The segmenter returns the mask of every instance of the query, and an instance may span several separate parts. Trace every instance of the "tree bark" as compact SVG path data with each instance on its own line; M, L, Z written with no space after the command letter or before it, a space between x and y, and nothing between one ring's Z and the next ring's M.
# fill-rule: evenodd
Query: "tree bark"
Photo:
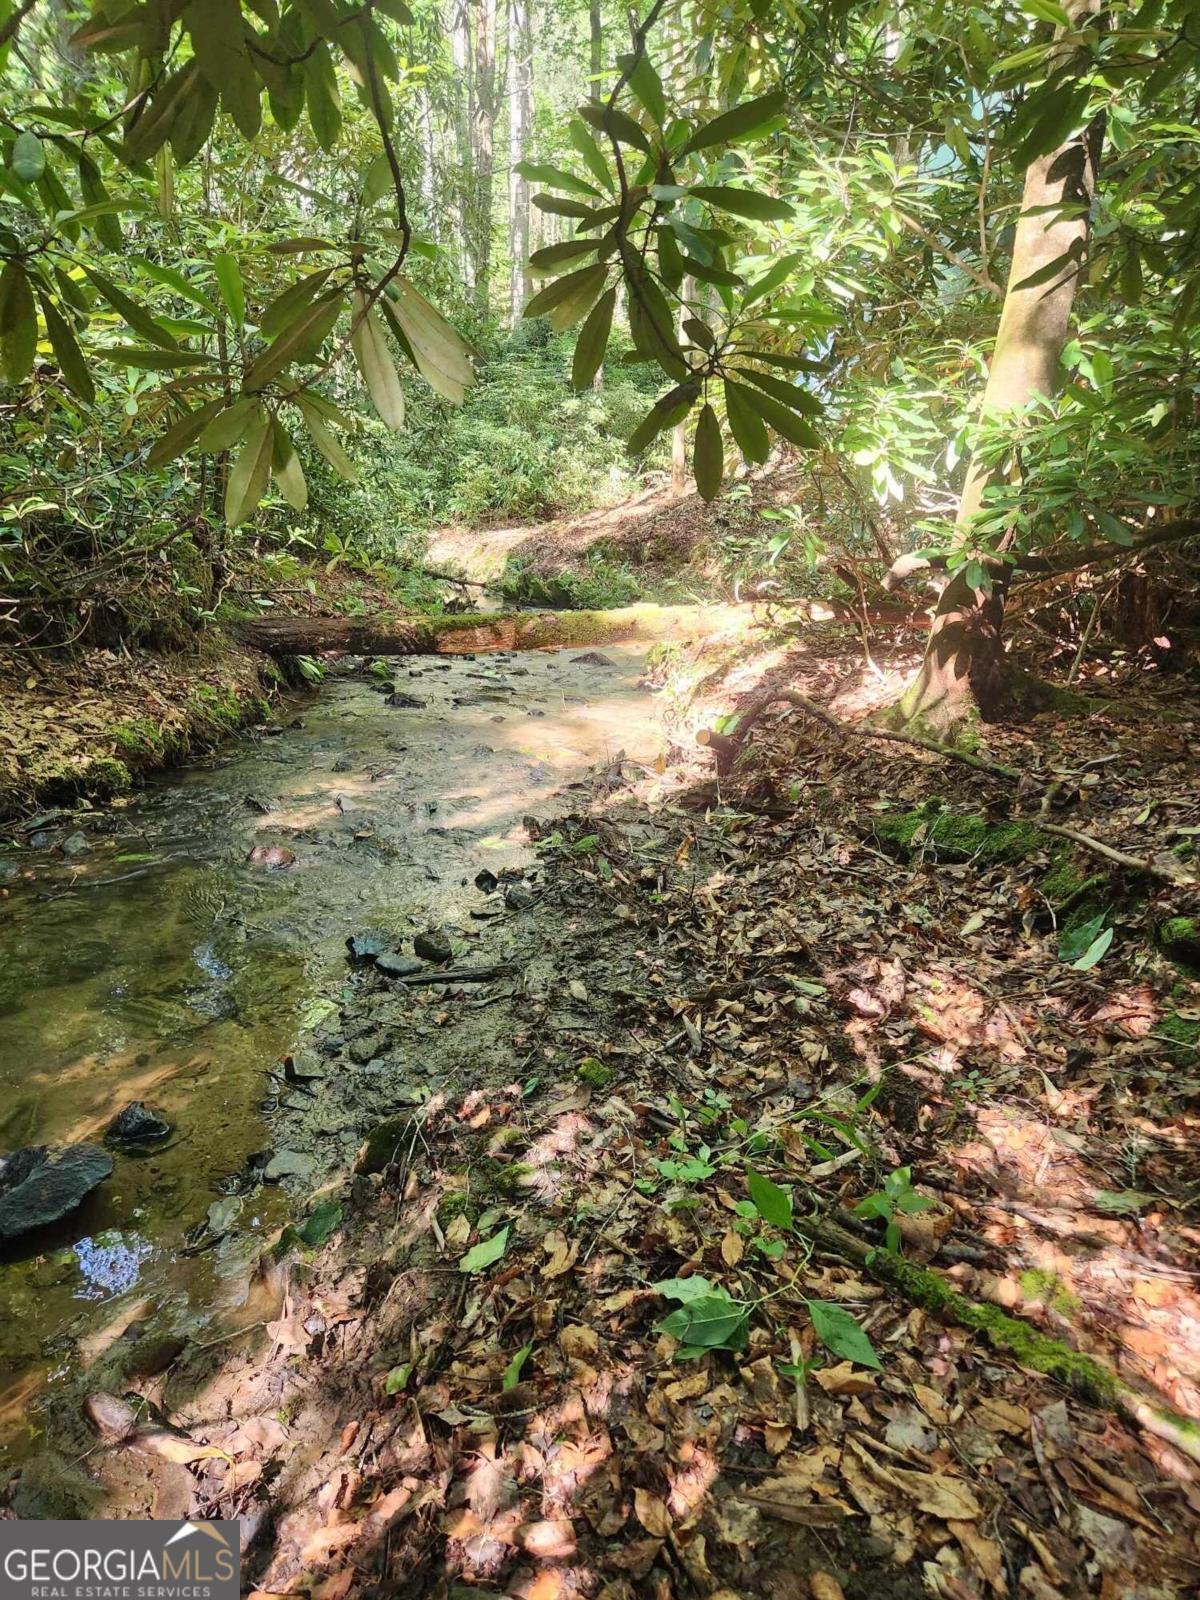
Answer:
M1103 126L1098 118L1080 135L1034 161L1027 170L998 333L983 401L983 420L994 423L1017 417L1033 398L1054 393L1077 290L1082 279ZM970 719L996 720L1023 703L1029 710L1045 703L1048 691L1018 679L1004 651L1001 633L1010 571L992 569L990 592L974 589L961 569L946 586L939 600L922 668L892 716L898 726L915 722L942 738ZM987 487L998 480L995 471L976 456L971 459L956 514L955 544L969 547ZM1073 0L1067 7L1073 26L1100 9L1100 0ZM1062 257L1063 269L1047 281L1026 286L1028 279Z
M509 0L508 17L509 179L509 248L510 266L509 311L512 326L519 322L531 289L528 267L530 248L530 184L515 171L518 163L525 159L532 120L532 41L528 0Z
M664 606L640 604L615 610L502 614L470 614L351 617L339 616L255 618L236 625L235 632L245 643L273 654L290 656L332 651L386 655L435 654L469 654L478 652L594 646L627 642L702 637L754 619L754 608L722 606Z
M473 213L474 280L476 297L482 309L487 310L490 293L494 184L494 134L498 98L496 60L496 0L470 0L474 23L473 32L475 100L472 125L474 182Z

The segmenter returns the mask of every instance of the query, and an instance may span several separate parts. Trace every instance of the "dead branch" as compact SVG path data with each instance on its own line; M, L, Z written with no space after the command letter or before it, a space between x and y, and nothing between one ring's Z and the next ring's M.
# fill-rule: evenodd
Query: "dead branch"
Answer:
M839 735L877 739L909 746L961 762L973 768L1013 781L1020 780L1021 774L1017 769L988 760L975 754L913 735L872 726L844 722L810 699L794 689L780 687L767 690L746 703L739 713L736 728L728 734L714 730L701 730L697 736L697 743L713 749L716 755L718 771L723 774L728 772L755 724L772 704L782 701L798 707Z

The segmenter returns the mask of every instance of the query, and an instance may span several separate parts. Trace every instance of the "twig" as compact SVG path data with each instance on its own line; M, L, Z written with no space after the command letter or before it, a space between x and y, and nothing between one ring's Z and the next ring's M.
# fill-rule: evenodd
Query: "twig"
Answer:
M717 733L713 730L701 730L696 737L699 744L716 749L718 757L718 771L727 772L753 725L772 704L781 701L799 707L837 733L898 743L956 760L974 768L1011 781L1018 781L1022 775L1018 770L963 750L902 732L844 722L796 690L781 687L768 690L750 701L740 713L737 727L731 735Z
M1200 879L1188 872L1181 862L1169 856L1160 861L1131 855L1090 835L1069 827L1042 821L1039 825L1042 831L1065 838L1094 853L1123 867L1157 878L1161 881L1180 886L1193 887L1200 885Z

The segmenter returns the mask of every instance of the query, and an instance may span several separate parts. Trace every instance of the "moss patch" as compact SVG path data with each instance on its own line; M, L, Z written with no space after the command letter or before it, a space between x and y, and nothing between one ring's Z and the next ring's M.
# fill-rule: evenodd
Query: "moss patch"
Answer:
M978 861L988 865L1021 861L1044 840L1034 823L1017 819L1001 822L990 822L982 816L961 814L944 808L939 800L930 800L917 810L895 815L883 815L873 819L873 831L881 841L902 853L928 852L936 859L955 862Z
M614 1071L595 1057L590 1056L582 1059L576 1069L576 1077L589 1087L600 1090L606 1088L613 1079Z
M1190 970L1200 969L1200 919L1186 916L1176 916L1165 921L1159 929L1159 939L1164 951L1171 960Z
M1200 1057L1200 1020L1193 1020L1172 1012L1164 1017L1154 1031L1159 1037L1168 1041L1170 1058L1182 1067L1194 1067Z

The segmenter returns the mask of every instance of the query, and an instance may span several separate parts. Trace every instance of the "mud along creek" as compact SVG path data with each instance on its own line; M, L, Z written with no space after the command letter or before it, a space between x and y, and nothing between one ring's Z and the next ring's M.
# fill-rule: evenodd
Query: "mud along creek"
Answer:
M169 1136L136 1150L111 1147L114 1170L63 1218L0 1244L0 1447L17 1458L38 1448L40 1409L112 1338L153 1327L168 1360L174 1342L205 1338L241 1302L264 1237L295 1213L298 1198L351 1159L363 1130L352 1114L312 1119L304 1147L284 1149L272 1114L289 1089L281 1065L300 1037L334 1013L354 985L346 939L382 927L414 961L414 935L436 929L456 964L494 958L505 920L505 877L518 897L530 895L512 876L536 861L522 817L553 817L562 787L618 753L651 762L661 741L654 697L639 686L644 646L389 662L388 680L345 668L316 694L278 709L278 726L241 735L212 762L159 780L124 806L52 817L5 858L11 876L0 912L0 1156L30 1146L104 1145L112 1118L138 1100L172 1126ZM413 1093L430 1067L399 1038L384 1059L361 1064Z

